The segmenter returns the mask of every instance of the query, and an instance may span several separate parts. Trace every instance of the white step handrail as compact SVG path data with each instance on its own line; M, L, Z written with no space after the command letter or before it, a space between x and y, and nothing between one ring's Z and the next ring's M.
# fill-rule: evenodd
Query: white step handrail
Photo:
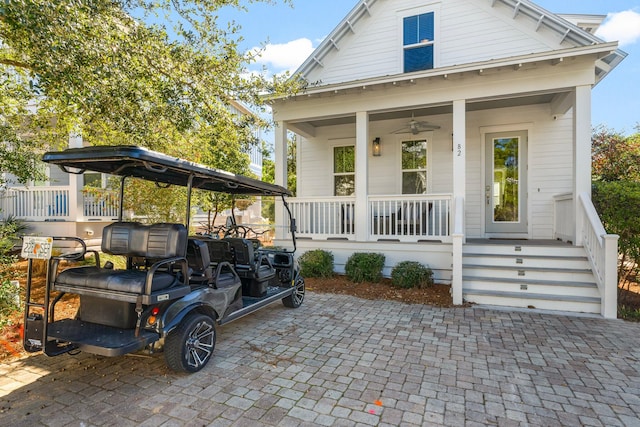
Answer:
M581 233L584 247L589 259L601 296L601 315L606 318L617 318L617 294L618 288L617 265L618 256L617 252L619 236L607 233L588 194L582 192L579 196L579 214L583 216L582 229L577 231Z

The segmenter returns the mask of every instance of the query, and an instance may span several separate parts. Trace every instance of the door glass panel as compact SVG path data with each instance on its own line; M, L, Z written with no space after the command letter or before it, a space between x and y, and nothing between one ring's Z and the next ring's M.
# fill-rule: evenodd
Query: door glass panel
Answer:
M493 209L493 218L494 222L519 222L520 215L519 208L519 180L520 176L519 165L519 137L513 138L497 138L493 139L493 185L492 193Z

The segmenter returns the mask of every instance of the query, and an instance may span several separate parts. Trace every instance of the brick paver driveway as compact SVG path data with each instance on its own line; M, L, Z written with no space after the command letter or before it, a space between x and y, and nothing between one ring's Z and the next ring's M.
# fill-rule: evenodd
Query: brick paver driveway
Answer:
M278 304L218 329L218 345L211 363L200 374L184 375L167 371L161 355L106 358L83 354L50 358L40 355L0 365L0 426L49 426L133 425L166 426L353 425L536 425L640 426L640 325L620 321L467 308L444 309L384 301L365 301L351 297L310 293L303 307L293 311Z

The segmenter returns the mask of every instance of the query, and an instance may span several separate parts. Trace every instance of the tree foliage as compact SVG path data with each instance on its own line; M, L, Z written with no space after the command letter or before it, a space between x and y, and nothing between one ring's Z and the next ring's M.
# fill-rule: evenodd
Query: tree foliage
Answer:
M640 182L626 181L607 181L594 182L593 195L594 204L608 233L619 235L618 248L619 257L618 264L618 278L620 287L619 298L619 303L623 304L627 294L621 291L629 290L629 285L637 280L637 276L640 272L640 221L638 221L638 212L640 212Z
M592 151L593 179L597 181L640 181L640 132L628 137L605 127L598 127L594 132L592 138Z
M253 106L262 106L261 94L294 91L286 76L267 78L264 74L248 73L248 67L255 59L255 53L239 51L240 38L238 25L218 22L219 10L224 7L244 8L243 4L273 0L250 0L241 4L239 0L162 0L154 2L139 0L79 0L75 1L11 0L0 5L0 69L0 105L3 119L0 135L5 143L0 150L0 166L18 177L21 183L34 178L33 160L44 147L57 148L66 146L70 134L81 133L84 141L92 145L109 144L139 145L216 167L246 172L248 160L243 154L250 144L256 143L252 127L268 125L260 117L234 114L232 107L235 100Z
M624 304L630 284L636 280L639 273L640 259L640 222L638 222L638 213L640 209L640 132L628 137L604 127L600 127L595 130L592 137L593 177L594 181L592 199L607 232L619 235L618 248L619 255L618 262L619 296L618 300L619 304Z

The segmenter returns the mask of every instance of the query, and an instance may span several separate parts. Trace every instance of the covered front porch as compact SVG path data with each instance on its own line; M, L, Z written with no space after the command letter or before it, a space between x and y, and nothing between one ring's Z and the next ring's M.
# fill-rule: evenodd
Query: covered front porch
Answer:
M414 259L430 266L441 280L450 282L455 303L462 303L464 290L463 256L466 239L562 240L570 246L585 248L592 270L602 284L601 295L615 293L615 244L605 233L590 200L591 87L594 82L593 66L584 66L594 59L531 56L509 59L508 63L475 64L463 70L455 67L430 71L420 76L402 75L386 78L309 88L307 93L285 102L274 101L276 182L286 186L287 142L293 133L297 144L297 197L289 200L303 249L324 248L338 252L337 263L344 263L350 251L391 253L387 274L397 260ZM277 224L284 218L282 208L276 211ZM609 296L608 315L612 312Z

